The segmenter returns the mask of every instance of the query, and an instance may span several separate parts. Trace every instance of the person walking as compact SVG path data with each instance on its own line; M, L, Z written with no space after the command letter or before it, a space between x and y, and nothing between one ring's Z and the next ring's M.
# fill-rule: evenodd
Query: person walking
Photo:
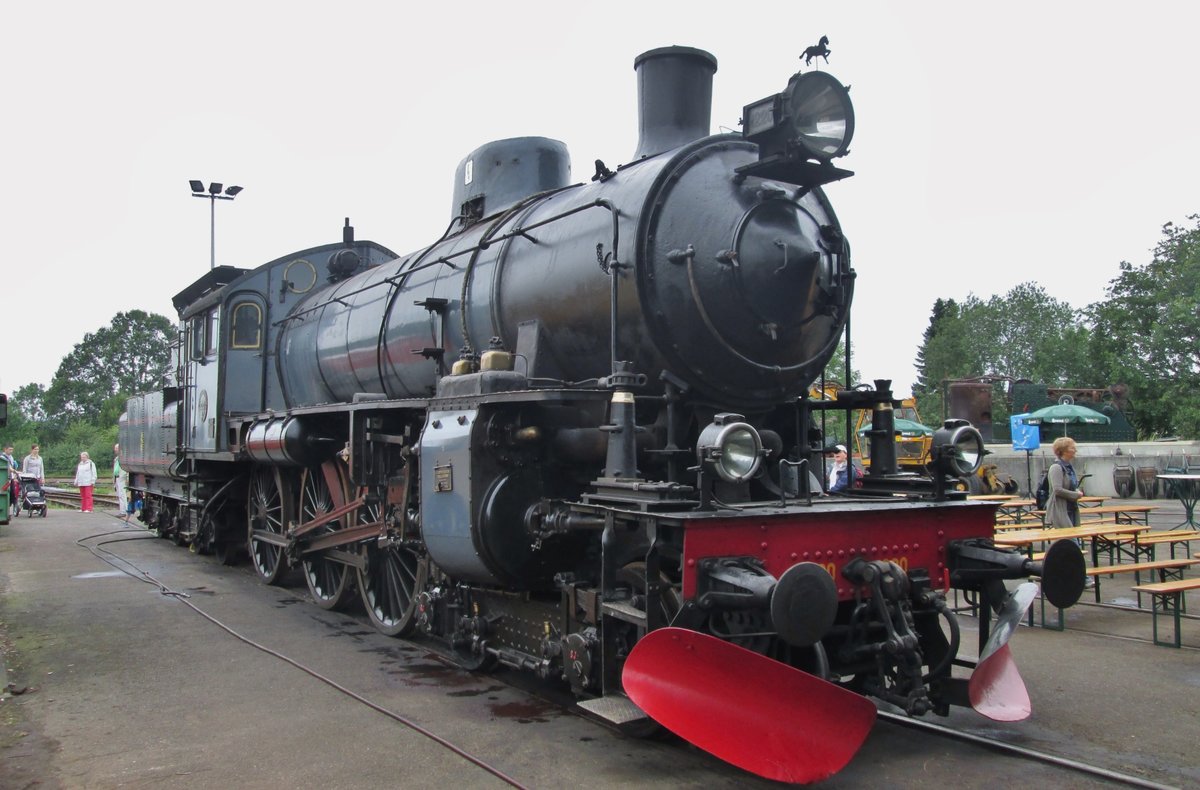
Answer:
M122 470L120 462L120 444L115 444L113 448L114 455L112 471L114 492L118 500L118 514L128 518L127 508L126 485L126 473Z
M1068 437L1060 437L1054 441L1052 448L1057 458L1047 471L1047 477L1049 485L1049 497L1047 503L1047 521L1051 527L1069 527L1076 526L1078 522L1078 500L1082 496L1077 475L1072 463L1077 451L1076 441Z
M85 451L80 453L80 462L77 467L74 483L80 490L80 508L83 513L91 513L93 509L93 490L98 478L96 466L89 458L89 454Z

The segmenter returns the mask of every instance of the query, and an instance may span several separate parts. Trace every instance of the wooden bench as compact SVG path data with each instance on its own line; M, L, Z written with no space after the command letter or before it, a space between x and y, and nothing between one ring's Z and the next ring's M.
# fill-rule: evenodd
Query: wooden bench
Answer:
M1159 506L1153 505L1103 505L1094 507L1082 508L1079 511L1081 519L1111 517L1121 523L1138 523L1149 524L1149 514Z
M1185 556L1190 547L1190 540L1200 540L1200 530L1178 529L1159 532L1153 532L1140 536L1138 541L1139 549L1144 546L1150 547L1149 554L1150 558L1154 560L1154 547L1161 544L1166 543L1170 545L1171 559L1175 559L1175 545L1183 543Z
M1031 529L1031 525L1028 523L996 523L994 526L994 531L998 533L1009 533L1018 531Z
M1189 567L1198 564L1197 560L1184 559L1174 560L1166 560L1092 567L1086 570L1086 575L1094 580L1094 593L1097 604L1101 601L1100 590L1100 576L1114 576L1119 573L1135 573L1135 587L1141 584L1141 572L1158 571L1158 582L1181 579L1184 570ZM1139 593L1139 608L1141 602Z
M1115 532L1111 534L1099 534L1092 539L1093 553L1093 564L1099 566L1098 557L1101 552L1107 551L1110 565L1121 560L1122 555L1126 556L1134 563L1141 561L1143 551L1140 546L1141 536L1147 533L1148 528L1143 532L1135 534L1124 532ZM1089 527L1102 526L1125 527L1130 526L1129 522L1111 521L1084 521L1080 525Z
M1153 637L1155 645L1181 647L1181 636L1180 632L1181 616L1184 605L1183 595L1186 591L1200 589L1200 578L1184 579L1134 586L1132 589L1140 593L1145 592L1153 597L1152 615L1153 619ZM1160 641L1158 637L1158 616L1160 612L1174 614L1174 642Z
M1034 515L1029 511L1021 512L1012 512L998 511L995 517L996 524L1008 524L1023 525L1027 526L1035 524L1041 524L1041 520L1040 516Z
M1156 546L1163 544L1169 544L1171 559L1175 559L1176 545L1183 544L1185 556L1190 547L1190 540L1200 540L1200 531L1188 529L1177 529L1163 531L1154 531L1143 533L1137 537L1136 543L1127 536L1111 541L1116 546L1120 547L1125 553L1135 555L1135 561L1140 561L1142 557L1149 561L1155 561Z

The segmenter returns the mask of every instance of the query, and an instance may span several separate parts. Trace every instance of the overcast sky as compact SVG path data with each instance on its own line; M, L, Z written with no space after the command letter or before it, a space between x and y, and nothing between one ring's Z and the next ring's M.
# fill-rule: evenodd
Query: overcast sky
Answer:
M827 69L853 88L858 133L842 165L858 175L827 188L851 243L858 277L853 316L855 366L868 378L890 378L906 394L915 376L912 363L936 297L990 296L1030 280L1078 308L1102 298L1121 261L1145 264L1166 223L1200 211L1200 113L1195 102L1200 2L949 2L544 2L405 4L394 2L76 2L8 4L0 37L5 111L0 127L0 232L3 243L5 342L0 344L0 392L51 379L65 354L119 312L138 308L176 318L170 297L209 268L210 204L190 196L189 178L244 186L237 200L216 205L216 263L251 268L295 250L340 240L343 217L350 217L359 234L403 254L437 239L449 220L453 170L461 158L487 140L534 134L560 139L571 149L575 180L586 180L597 157L612 165L632 159L637 133L633 58L647 49L674 44L700 47L717 56L712 126L735 129L743 105L783 89L804 48L827 34L832 52Z

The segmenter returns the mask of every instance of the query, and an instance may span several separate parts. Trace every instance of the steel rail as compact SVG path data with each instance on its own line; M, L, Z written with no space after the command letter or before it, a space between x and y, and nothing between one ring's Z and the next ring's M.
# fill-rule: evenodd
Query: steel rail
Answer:
M964 742L1042 763L1054 765L1072 771L1132 786L1157 790L1179 790L1175 786L1163 784L1071 759L981 736L955 730L939 724L914 719L901 715L879 710L878 718L890 723Z
M303 663L246 636L194 604L185 592L174 590L127 558L103 547L107 544L148 539L148 535L122 529L85 536L74 542L109 565L136 580L157 587L162 595L173 598L235 639L289 665L361 704L428 738L449 751L512 787L525 790L526 786L490 763L417 723L412 719L352 690ZM87 542L110 536L119 536L108 540L99 541L93 546Z

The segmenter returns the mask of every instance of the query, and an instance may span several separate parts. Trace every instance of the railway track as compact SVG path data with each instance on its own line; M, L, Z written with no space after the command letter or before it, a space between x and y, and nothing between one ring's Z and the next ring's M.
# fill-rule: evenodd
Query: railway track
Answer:
M917 731L958 743L972 745L1009 755L1013 757L1059 768L1079 777L1085 776L1130 787L1151 788L1155 790L1172 790L1173 785L1167 785L1081 761L1037 750L989 737L962 731L936 723L881 710L878 714L879 721L903 728Z
M79 491L56 487L46 486L43 489L47 502L58 506L78 509L80 501ZM93 501L96 508L116 510L118 506L118 502L116 496L93 494Z

